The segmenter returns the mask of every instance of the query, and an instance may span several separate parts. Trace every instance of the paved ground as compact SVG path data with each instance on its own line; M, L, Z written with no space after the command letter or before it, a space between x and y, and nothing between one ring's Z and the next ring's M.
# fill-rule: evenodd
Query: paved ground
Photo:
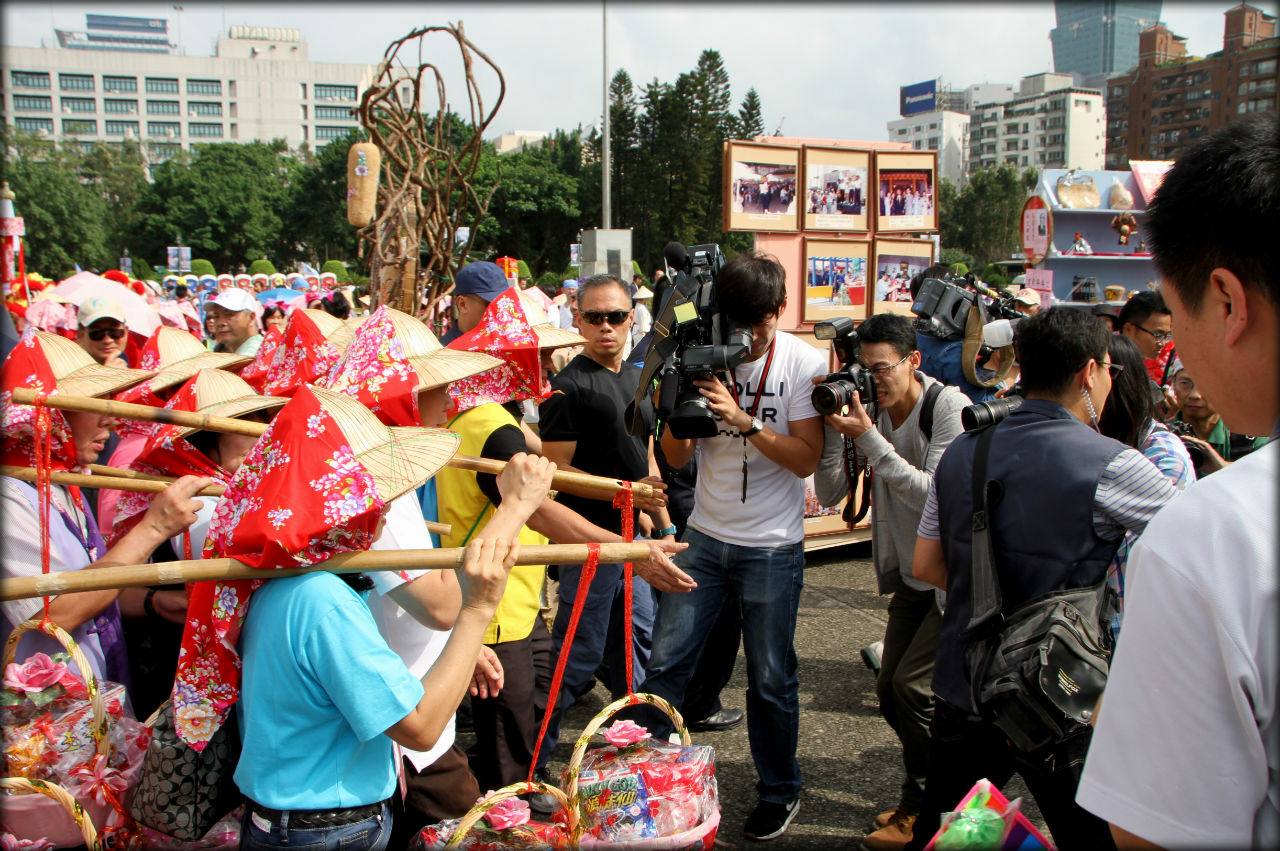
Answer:
M800 812L787 833L767 846L772 849L856 848L870 828L875 815L895 805L902 776L899 742L879 714L872 673L860 662L859 649L883 637L888 599L876 595L868 543L809 553L796 637L799 666L801 713L799 757L804 780ZM754 786L756 780L744 724L731 732L694 734L694 742L715 746L723 822L717 838L720 845L740 848L758 845L742 837L741 825L756 801ZM594 691L579 701L569 713L551 767L554 775L566 764L574 741L588 721L608 702L608 691L598 684ZM740 659L733 679L723 695L725 706L744 707L746 683L744 662ZM1038 827L1045 828L1029 796L1023 808ZM1027 793L1017 777L1005 791L1011 799Z

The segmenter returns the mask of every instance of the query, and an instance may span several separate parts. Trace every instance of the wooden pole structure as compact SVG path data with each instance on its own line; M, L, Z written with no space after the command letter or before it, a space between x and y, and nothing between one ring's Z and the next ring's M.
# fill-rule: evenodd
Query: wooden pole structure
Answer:
M45 398L44 403L51 408L88 412L117 418L157 422L162 424L257 437L267 429L267 424L237 419L82 396L54 395ZM609 501L626 486L625 482L578 472L557 470L552 481L553 489L587 498ZM447 466L479 473L498 475L505 469L505 462L456 454L447 462ZM34 404L38 394L27 388L15 388L12 395L12 404ZM647 483L632 482L630 488L636 497L653 497L653 487Z
M456 569L462 566L464 548L358 552L344 553L310 566L278 569L256 569L230 557L96 568L5 579L0 586L0 602L67 593L204 581L283 578L321 570L338 573L349 573L404 569ZM562 545L521 546L516 561L517 565L578 564L588 561L587 544ZM599 545L600 563L637 562L648 558L649 549L646 543L604 543Z

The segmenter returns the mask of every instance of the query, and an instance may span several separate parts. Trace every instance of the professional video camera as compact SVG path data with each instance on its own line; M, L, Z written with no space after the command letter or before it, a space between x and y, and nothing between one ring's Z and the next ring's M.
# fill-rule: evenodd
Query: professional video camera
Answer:
M958 340L964 337L970 308L976 305L980 310L984 326L994 319L1018 320L1023 316L1013 307L1014 297L1008 292L995 290L985 285L972 273L961 276L950 274L942 278L926 278L923 283L910 310L931 326L932 333L941 339ZM979 294L993 300L989 304L978 298Z
M834 319L816 323L814 327L814 337L820 340L829 340L842 369L827 375L813 391L812 400L815 410L822 414L833 414L852 404L855 391L862 402L873 412L876 399L875 383L872 373L860 365L856 359L858 348L858 339L853 320L847 317L838 317Z
M674 277L669 291L665 293L654 325L655 335L643 368L636 397L629 407L630 433L638 436L644 428L644 419L640 414L643 405L648 405L652 381L661 369L662 388L656 411L676 438L684 439L715 436L720 426L693 380L715 374L727 383L729 371L748 358L753 335L750 326L730 319L716 302L714 280L726 262L721 248L716 244L698 245L687 251L678 243L671 243L664 252Z

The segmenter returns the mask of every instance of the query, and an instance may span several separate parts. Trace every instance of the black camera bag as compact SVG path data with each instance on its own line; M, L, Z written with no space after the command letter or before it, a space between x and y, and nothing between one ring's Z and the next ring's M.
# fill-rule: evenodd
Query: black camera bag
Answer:
M974 461L974 499L971 619L967 627L964 660L974 705L978 712L1000 729L1020 751L1027 752L1060 742L1085 728L1105 687L1112 647L1110 624L1118 608L1114 590L1108 586L1105 577L1095 586L1050 592L1025 603L1007 615L1003 615L990 531L990 512L999 496L999 482L986 480L987 457L996 426L992 425L980 433Z

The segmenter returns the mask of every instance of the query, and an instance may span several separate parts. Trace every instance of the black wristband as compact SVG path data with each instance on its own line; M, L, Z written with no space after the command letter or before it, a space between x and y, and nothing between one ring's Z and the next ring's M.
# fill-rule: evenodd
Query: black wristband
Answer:
M143 602L144 613L149 616L156 617L160 617L154 605L153 599L158 589L152 587L148 589Z

